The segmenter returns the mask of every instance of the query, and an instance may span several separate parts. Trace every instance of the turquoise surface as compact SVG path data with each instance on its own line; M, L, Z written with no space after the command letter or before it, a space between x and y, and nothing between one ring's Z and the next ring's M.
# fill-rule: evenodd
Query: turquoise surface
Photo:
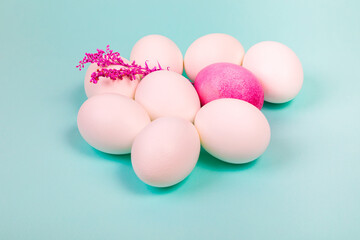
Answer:
M150 239L250 239L305 240L360 239L360 140L359 136L360 100L360 52L359 1L198 1L188 0L172 2L168 1L48 1L9 1L1 0L0 8L0 240L35 240ZM162 34L174 40L184 53L193 40L201 36L212 32L223 32L238 38L246 49L259 41L268 40L280 41L293 49L302 61L305 75L303 89L296 99L287 104L279 105L265 104L263 111L271 125L272 139L266 153L255 162L239 166L222 163L203 152L195 169L183 183L167 189L157 189L146 186L134 175L129 156L111 156L92 149L79 135L76 124L77 111L86 98L83 88L84 72L76 71L75 66L85 52L109 45L128 58L134 43L144 35L155 33Z

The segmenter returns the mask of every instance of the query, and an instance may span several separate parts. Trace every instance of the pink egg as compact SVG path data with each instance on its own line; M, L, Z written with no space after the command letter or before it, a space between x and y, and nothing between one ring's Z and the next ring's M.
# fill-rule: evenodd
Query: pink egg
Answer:
M201 108L197 114L195 120L195 126L200 134L201 143L205 150L215 157L223 161L236 164L249 162L254 160L260 156L266 149L270 140L270 127L265 117L259 109L252 105L242 100L226 98L212 101Z
M233 98L243 100L252 104L259 109L263 107L264 95L262 87L260 83L250 71L238 65L230 63L216 63L206 67L200 71L196 78L194 85L196 90L197 91L202 105L214 100L222 98Z
M166 117L170 116L182 118L192 122L197 112L200 108L200 101L196 91L188 79L175 72L165 70L161 70L149 74L142 79L137 88L135 95L135 100L143 106L149 114L151 119L153 120L160 117Z
M183 119L175 117L163 117L155 120L142 130L135 139L132 147L131 156L131 160L133 168L137 176L144 182L152 186L161 187L165 187L173 185L181 181L189 175L197 163L200 151L200 141L198 133L193 124Z
M85 77L84 84L85 91L88 98L99 94L108 93L113 93L120 94L126 96L130 98L134 98L135 90L140 80L140 77L136 78L137 79L132 80L126 77L122 79L118 79L114 80L110 79L111 78L100 77L98 82L95 84L90 82L91 74L97 70L97 69L101 69L96 63L92 63L87 70ZM112 65L106 68L113 69L121 69L123 66L116 65ZM129 63L129 61L122 57L125 63Z
M221 62L226 62L241 65L244 55L244 49L240 42L232 36L225 34L217 33L209 34L202 37L193 42L187 50L184 59L184 65L187 76L189 77L191 81L195 80L197 74L205 67L211 64Z
M136 60L136 63L140 65L145 66L145 62L147 61L149 67L152 68L155 66L157 67L159 63L163 69L167 69L169 66L169 70L182 74L183 70L183 57L181 51L173 41L166 37L161 35L149 35L142 38L136 43L132 49L130 58L131 62Z
M132 143L136 136L146 125L150 123L150 119L143 107L132 99L118 94L106 93L94 96L85 101L78 112L77 122L79 131L82 136L90 145L99 150L107 153L116 154L123 154L130 153Z
M284 44L271 41L266 41L253 45L247 52L244 57L243 66L248 69L258 78L262 85L264 90L264 100L273 103L282 103L292 100L299 92L303 83L303 69L300 61L294 52Z

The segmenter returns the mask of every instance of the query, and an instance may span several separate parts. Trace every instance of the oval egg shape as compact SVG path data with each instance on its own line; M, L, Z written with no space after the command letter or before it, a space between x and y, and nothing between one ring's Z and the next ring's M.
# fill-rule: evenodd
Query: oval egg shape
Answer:
M299 59L291 49L282 43L270 41L265 41L256 44L247 51L244 58L243 66L251 71L256 76L263 86L264 92L264 100L273 103L283 103L292 100L299 92L303 83L303 71L301 63Z
M230 63L214 63L201 70L195 79L194 86L200 98L201 104L204 105L207 103L216 99L225 98L233 98L243 100L252 104L259 109L262 108L264 100L264 93L261 84L250 71L238 65Z
M181 118L173 117L163 117L155 120L142 130L135 139L132 147L131 158L133 168L137 176L144 182L149 185L157 187L167 187L176 184L184 179L191 173L197 162L200 151L200 141L198 133L193 124Z
M178 47L173 41L166 37L161 35L149 35L140 39L132 48L131 53L130 60L135 62L140 65L145 66L145 61L150 68L156 67L160 64L163 70L169 68L169 70L182 74L183 70L183 55Z
M260 110L251 104L242 100L225 98L212 101L202 107L197 114L195 120L195 126L200 134L201 143L205 150L215 157L223 161L236 164L245 163L252 161L259 157L266 149L270 140L270 127L267 120Z
M121 95L115 94L105 93L90 98L83 103L78 113L77 122L79 131L83 138L93 147L103 152L114 154L125 154L130 153L132 143L136 136L144 127L150 123L150 119L147 113L140 104L129 98Z
M195 116L200 107L200 101L197 93L195 89L188 79L177 73L165 70L161 70L149 74L142 79L137 88L135 95L135 100L143 106L149 114L151 119L153 120L160 117L166 117L170 116L183 118L189 121L193 122Z
M201 37L196 40L190 45L185 54L184 59L184 63L185 71L190 80L194 81L198 73L205 67L211 64L215 63L224 62L236 64L241 65L244 55L244 48L238 40L231 36L226 34L218 33L213 33Z

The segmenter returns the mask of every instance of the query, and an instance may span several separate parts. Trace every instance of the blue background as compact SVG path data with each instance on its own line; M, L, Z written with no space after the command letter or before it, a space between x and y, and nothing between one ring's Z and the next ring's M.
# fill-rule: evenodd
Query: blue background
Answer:
M360 48L359 1L322 1L318 0L296 1L154 1L97 1L1 0L0 9L0 240L22 239L51 240L74 239L78 240L105 239L297 239L360 239L360 140L359 135L360 101ZM77 111L86 98L83 88L84 73L74 69L85 52L104 47L108 44L127 58L134 43L144 35L156 33L165 35L175 41L184 54L191 42L204 34L222 32L232 35L241 41L245 49L262 40L280 41L293 49L302 61L305 75L303 89L294 101L281 105L265 104L263 111L271 125L272 139L266 153L256 161L246 165L236 166L220 162L203 152L195 169L184 182L168 189L157 189L146 186L135 175L131 167L130 156L114 156L101 153L91 148L79 135L76 124Z

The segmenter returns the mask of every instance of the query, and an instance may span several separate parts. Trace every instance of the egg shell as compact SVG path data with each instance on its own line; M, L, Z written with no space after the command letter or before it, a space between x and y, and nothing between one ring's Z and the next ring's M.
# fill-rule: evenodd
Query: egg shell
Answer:
M271 41L265 41L256 44L249 49L245 55L243 63L243 66L248 69L258 78L262 85L264 90L264 100L273 103L283 103L292 100L299 92L303 83L303 71L301 63L299 59L291 49L282 43Z
M260 109L262 108L264 100L264 95L262 87L260 83L250 71L238 65L230 63L216 63L208 66L201 70L195 79L194 86L199 96L202 105L214 100L222 98L233 98L243 100L248 102Z
M205 150L215 157L223 161L236 164L245 163L252 161L259 157L266 149L270 140L270 127L265 117L258 108L242 100L226 98L212 101L202 107L195 117L195 126L200 134L201 143Z
M157 118L171 116L180 117L192 122L197 112L200 108L200 101L195 89L188 79L177 73L165 70L161 70L149 74L142 79L137 88L135 95L135 100L141 104L146 109L149 114L151 119L153 120Z
M187 50L185 54L184 61L185 72L192 82L194 81L198 73L205 67L211 64L219 62L226 62L241 65L244 55L244 48L238 40L231 36L226 34L218 33L212 33L199 38L192 43Z
M130 58L131 62L134 61L138 64L144 66L146 61L150 68L157 67L159 63L163 70L169 68L169 70L182 74L183 70L183 55L178 47L173 41L166 37L161 35L149 35L142 38L136 43L132 49Z
M140 104L129 98L118 94L105 93L90 98L83 103L78 113L77 122L79 131L82 136L90 145L99 150L107 153L116 154L125 154L130 153L132 143L136 136L146 125L150 123L150 119L147 113Z
M149 185L157 187L167 187L175 184L183 180L191 173L197 162L200 151L200 140L196 129L191 123L183 119L175 117L163 117L155 120L142 130L135 139L132 147L131 158L133 168L137 176L144 182Z
M100 77L98 82L95 84L90 82L91 74L101 68L96 63L92 63L87 70L85 75L84 86L87 97L89 98L96 95L106 93L115 93L123 95L134 99L135 90L140 80L140 77L135 78L137 79L132 80L126 76L122 79L111 80L110 78ZM111 65L105 68L114 69L120 69L124 67L118 65ZM130 62L124 58L122 58L126 64Z

